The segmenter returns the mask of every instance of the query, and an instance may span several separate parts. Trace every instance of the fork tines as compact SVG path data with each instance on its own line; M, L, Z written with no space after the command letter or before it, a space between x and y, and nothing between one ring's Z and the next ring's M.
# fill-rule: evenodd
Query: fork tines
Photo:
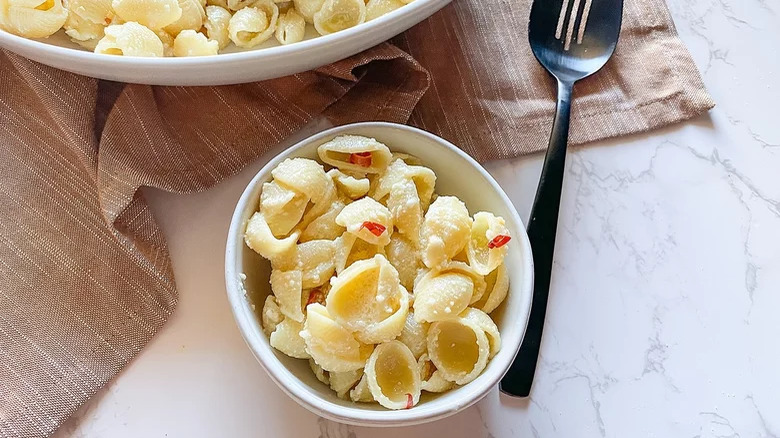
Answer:
M556 39L561 40L564 36L563 31L566 23L567 11L569 16L564 42L564 50L569 51L574 35L574 31L580 11L580 7L583 0L563 0L555 34ZM584 0L584 5L579 18L579 26L577 30L577 44L581 44L584 36L591 7L592 0ZM569 5L572 5L571 9L569 11Z

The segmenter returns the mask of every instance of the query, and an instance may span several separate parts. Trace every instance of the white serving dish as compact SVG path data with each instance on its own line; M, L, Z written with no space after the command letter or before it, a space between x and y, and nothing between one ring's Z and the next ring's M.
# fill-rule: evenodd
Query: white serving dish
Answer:
M346 58L378 44L404 31L428 17L452 0L417 0L374 20L334 34L320 36L308 25L306 40L286 46L277 45L274 38L254 49L201 57L173 58L153 58L131 57L97 54L86 50L71 42L62 30L48 38L36 40L28 39L0 30L0 46L35 61L64 70L101 79L142 84L187 86L237 84L275 78L305 71Z
M418 424L449 416L477 402L496 386L509 367L522 341L530 309L533 284L533 266L531 248L522 222L508 197L485 169L454 145L430 133L404 125L378 122L369 122L336 127L317 134L289 148L266 164L250 182L237 203L227 239L225 272L228 297L239 329L249 347L270 376L289 396L314 413L333 420L356 425L379 426L394 426ZM306 361L291 358L273 349L262 330L259 315L265 298L270 292L270 264L246 246L243 240L245 223L257 208L263 182L271 180L271 170L288 157L317 158L316 147L342 133L373 137L386 144L394 151L414 154L436 172L436 193L457 195L465 202L471 213L484 210L503 216L512 235L506 260L510 277L510 291L506 301L493 313L502 337L502 348L477 379L466 385L442 394L424 394L419 404L411 409L392 411L375 404L355 403L338 398L334 392L315 378Z

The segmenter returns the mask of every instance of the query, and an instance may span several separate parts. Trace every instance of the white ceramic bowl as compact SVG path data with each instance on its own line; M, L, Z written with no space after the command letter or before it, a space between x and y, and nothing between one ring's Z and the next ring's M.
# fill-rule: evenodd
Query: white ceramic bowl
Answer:
M69 40L62 30L49 38L37 40L26 39L0 30L0 46L35 61L64 70L88 76L115 81L156 85L176 85L181 86L237 84L274 78L309 70L346 58L380 43L404 31L428 17L452 0L416 0L411 3L374 20L334 34L319 36L308 25L307 40L286 46L276 46L275 38L253 50L209 56L178 58L153 58L131 57L97 54L80 48Z
M274 381L289 395L310 411L327 418L349 424L375 426L393 426L417 424L449 416L477 402L495 387L510 365L520 345L525 329L531 303L533 279L533 266L531 249L523 224L511 202L495 180L474 160L452 144L432 134L404 125L376 122L368 122L336 127L313 136L293 146L269 162L251 181L239 200L233 216L227 240L226 259L226 283L229 300L239 328L249 347ZM505 302L493 314L502 336L502 348L478 378L470 383L442 394L424 394L419 404L412 409L392 411L375 404L356 403L339 399L331 389L317 380L306 361L290 358L272 348L262 331L259 315L265 298L270 292L269 282L270 264L246 246L243 240L245 224L258 205L262 184L271 179L271 170L288 157L317 158L316 150L319 145L341 134L353 134L373 137L387 145L392 150L416 155L437 174L436 193L457 195L465 202L471 213L482 210L490 211L503 217L513 237L506 260L510 277L510 292Z

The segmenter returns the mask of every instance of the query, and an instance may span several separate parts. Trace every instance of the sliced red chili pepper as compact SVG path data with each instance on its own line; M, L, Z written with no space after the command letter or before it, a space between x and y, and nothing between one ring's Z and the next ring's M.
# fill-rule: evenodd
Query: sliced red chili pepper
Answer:
M363 229L367 229L373 234L378 237L382 235L385 232L386 228L384 225L377 223L369 221L364 221L359 230Z
M413 398L412 394L408 393L407 394L407 401L405 409L409 409L413 407Z
M491 249L499 248L507 244L511 239L511 237L507 235L498 235L492 239L488 244L488 248Z
M307 306L314 303L318 303L323 304L325 299L325 297L321 290L319 288L315 288L310 291L308 299L306 304Z
M349 161L350 163L355 164L362 167L370 167L372 164L372 157L371 152L362 152L360 153L354 153L350 154Z

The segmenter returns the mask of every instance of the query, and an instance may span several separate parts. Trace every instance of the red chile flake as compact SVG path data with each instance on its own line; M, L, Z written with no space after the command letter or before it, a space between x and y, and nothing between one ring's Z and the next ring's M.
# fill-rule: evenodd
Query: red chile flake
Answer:
M354 153L350 154L349 161L350 163L355 164L362 167L370 167L372 164L372 159L371 152L362 152L360 153Z
M407 401L405 409L409 409L413 407L413 398L412 394L408 393L406 394L407 398Z
M373 234L378 237L382 235L386 231L386 227L380 224L374 222L368 221L364 221L358 231L364 228L368 230Z
M322 304L324 301L324 295L320 289L319 288L315 288L310 291L308 299L306 304L307 306L314 303L318 303Z
M492 239L488 244L488 248L491 249L499 248L507 244L511 239L511 237L507 235L498 235Z

